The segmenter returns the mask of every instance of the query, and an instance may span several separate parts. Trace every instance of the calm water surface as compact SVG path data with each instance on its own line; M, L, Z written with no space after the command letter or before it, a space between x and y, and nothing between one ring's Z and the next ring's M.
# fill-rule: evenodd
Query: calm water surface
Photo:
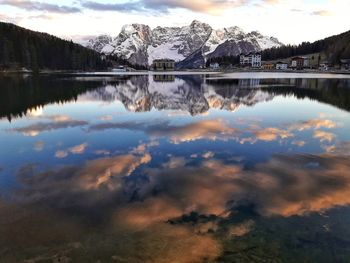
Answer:
M66 76L0 76L0 262L272 262L350 262L350 80L342 76L316 75L275 75L260 77L253 74L238 75L210 75Z

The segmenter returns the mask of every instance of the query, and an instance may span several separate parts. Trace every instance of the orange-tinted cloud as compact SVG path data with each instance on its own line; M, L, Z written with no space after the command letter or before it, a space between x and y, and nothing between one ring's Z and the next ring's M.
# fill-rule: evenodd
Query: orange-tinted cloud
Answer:
M334 121L326 119L312 119L306 121L294 124L289 126L289 130L296 130L301 131L311 129L315 129L326 128L330 129L338 127L337 126L337 125Z
M312 15L323 16L331 16L335 15L330 11L328 10L317 10L319 11L315 11L311 13Z
M324 141L331 142L335 139L336 135L332 133L319 130L318 130L314 132L313 137L320 140L320 142L326 142Z
M77 145L69 148L65 150L60 150L56 151L55 156L57 158L63 158L67 157L69 153L74 154L83 154L85 151L88 145L87 143L82 143L84 144Z
M257 139L264 141L274 141L280 138L283 139L293 137L294 135L288 131L277 128L264 128L266 129L262 129L255 132L254 133Z
M161 137L163 136L168 137L170 141L176 144L179 143L192 141L202 139L212 140L223 139L235 138L238 132L238 130L227 125L224 121L220 120L207 120L180 126L169 126L162 129L149 131L151 136Z

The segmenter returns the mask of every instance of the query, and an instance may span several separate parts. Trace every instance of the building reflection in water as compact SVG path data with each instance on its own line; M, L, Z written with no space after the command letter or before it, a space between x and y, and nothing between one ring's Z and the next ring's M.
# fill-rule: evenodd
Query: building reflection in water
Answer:
M174 82L175 80L175 76L173 75L153 75L153 81L158 82Z

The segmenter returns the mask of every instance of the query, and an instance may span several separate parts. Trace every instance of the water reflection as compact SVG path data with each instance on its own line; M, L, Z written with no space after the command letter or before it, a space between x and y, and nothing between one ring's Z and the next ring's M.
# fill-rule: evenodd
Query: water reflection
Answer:
M74 101L82 94L105 101L113 101L117 99L123 103L128 110L136 112L142 112L149 111L154 108L158 110L182 110L194 115L205 113L211 108L223 109L233 111L241 105L252 106L258 103L270 100L279 95L292 96L299 98L307 98L330 104L349 111L350 107L350 101L349 80L345 79L226 79L216 78L212 76L208 77L198 75L192 76L155 75L151 76L127 76L115 78L79 77L74 79L58 77L0 77L1 93L0 102L2 106L0 112L0 117L6 117L10 119L14 117L34 114L47 104Z
M28 113L34 112L38 109L39 110L45 105L52 103L64 103L77 100L78 95L101 86L100 83L91 82L65 81L61 78L43 77L19 76L13 76L1 76L0 79L0 102L1 108L0 113L0 117L6 117L10 120L14 117L21 117Z
M19 132L27 136L37 136L40 132L57 130L58 129L63 129L72 127L76 127L83 126L88 124L88 122L81 120L75 120L70 117L71 116L63 115L54 115L50 116L46 116L41 119L46 119L46 122L38 122L25 127L17 128L16 128L11 131Z
M228 234L219 238L225 240L245 236L259 229L256 221L262 220L256 215L271 216L277 215L287 217L313 212L323 212L333 207L349 205L350 168L349 157L343 154L349 153L348 147L330 155L276 156L267 163L259 165L252 169L244 170L240 165L228 164L216 159L203 161L195 166L184 159L177 160L172 157L159 168L142 168L138 173L134 172L153 158L147 152L147 146L141 149L129 154L89 161L81 167L65 167L54 171L36 172L33 166L22 168L17 176L25 188L16 193L16 203L24 203L41 211L44 206L64 214L55 218L50 214L51 224L66 231L74 230L63 238L63 242L73 242L75 235L84 236L89 229L81 229L84 224L78 220L85 220L86 213L92 214L97 227L107 227L113 234L127 236L132 239L123 239L123 245L111 240L104 240L102 236L98 237L97 249L102 249L106 242L113 244L113 249L107 253L110 257L117 257L121 260L142 261L149 257L156 262L172 261L191 262L200 262L208 258L213 260L221 255L222 248L215 236L220 234L229 224L230 229ZM42 240L35 236L29 236L41 245L48 243L47 230L54 238L61 234L44 228L37 229ZM34 222L27 221L27 211L18 216L24 220L24 233L30 225L40 219L40 214L31 218ZM70 213L72 208L77 218L67 222L61 221L65 213ZM154 250L159 239L164 241L167 248L161 250L163 254ZM72 250L80 251L84 248L90 248L88 243L78 243ZM138 260L133 258L136 248L143 251ZM10 222L11 230L20 220L15 220ZM248 215L240 211L244 207L250 211ZM240 218L245 221L236 223L228 223ZM142 242L135 248L132 242ZM146 242L151 242L150 247L146 246ZM29 244L29 240L22 238L25 242ZM13 241L7 239L6 245ZM77 223L79 228L73 230ZM193 256L192 249L197 251ZM135 174L143 174L142 178ZM181 239L179 243L173 239ZM74 244L68 243L68 248ZM84 233L77 234L78 230Z
M104 78L78 77L73 80L67 77L11 80L7 77L8 86L2 87L7 95L1 115L7 118L0 121L0 188L0 256L6 262L180 262L346 262L350 256L350 229L347 223L350 218L350 133L350 116L348 110L348 80L327 80L263 79L241 80L219 79L214 76L163 76L131 76L120 78ZM23 91L20 105L12 100ZM41 83L49 83L53 93Z
M156 81L161 82L174 82L175 80L175 76L173 75L153 75L153 81L158 82Z

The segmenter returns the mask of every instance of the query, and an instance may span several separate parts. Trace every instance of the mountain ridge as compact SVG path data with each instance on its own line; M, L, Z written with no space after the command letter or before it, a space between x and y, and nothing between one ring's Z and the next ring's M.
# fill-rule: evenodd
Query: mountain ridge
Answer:
M350 59L350 30L340 34L329 36L329 37L312 42L303 42L298 45L284 45L284 46L267 49L262 52L262 56L263 56L265 60L269 60L284 59L289 57L305 55L319 53L330 63L335 64L339 64L341 59ZM320 63L323 61L319 61Z
M207 59L215 56L230 55L228 56L238 55L243 52L261 51L268 48L275 47L279 47L283 45L277 38L264 36L257 31L246 33L240 28L236 26L219 29L213 29L209 24L194 20L190 25L179 27L162 27L158 26L152 29L148 25L140 24L132 24L124 25L117 37L113 39L107 35L102 35L88 41L86 47L108 55L115 55L127 60L133 64L139 64L147 66L151 66L153 59L169 58L174 60L178 63L182 62L197 53L196 60L187 64L197 67L204 66ZM105 41L112 39L111 41Z

